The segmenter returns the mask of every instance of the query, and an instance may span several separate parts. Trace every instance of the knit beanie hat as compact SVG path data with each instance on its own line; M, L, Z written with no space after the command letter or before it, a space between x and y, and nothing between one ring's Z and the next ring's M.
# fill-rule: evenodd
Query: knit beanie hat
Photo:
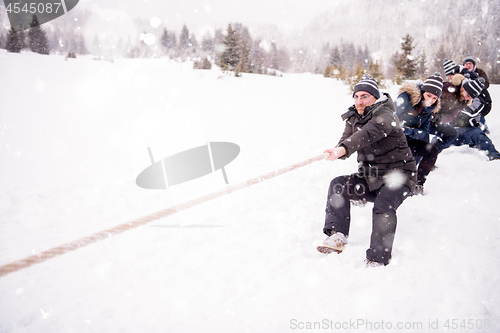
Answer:
M475 69L476 65L476 62L474 58L470 55L468 55L464 58L463 63L464 66L466 62L470 62L473 63Z
M375 97L377 99L381 98L380 97L380 92L377 84L375 80L367 73L365 74L364 74L361 80L354 86L353 93L353 97L356 92L361 91L365 91L369 93Z
M475 98L479 96L481 92L484 88L484 79L482 78L471 80L467 78L465 78L462 83L462 86L467 92L471 98Z
M440 72L435 72L435 73L428 77L425 81L421 87L421 91L424 92L428 92L435 95L439 98L441 97L443 86L443 81Z
M444 68L445 74L446 76L451 75L458 73L459 73L459 66L453 62L454 61L448 59L444 59Z

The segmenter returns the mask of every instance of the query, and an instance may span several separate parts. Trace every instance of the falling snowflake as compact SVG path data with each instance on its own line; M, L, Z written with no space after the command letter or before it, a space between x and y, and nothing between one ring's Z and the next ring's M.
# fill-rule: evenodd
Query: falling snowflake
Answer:
M402 187L405 184L406 180L406 176L402 171L398 170L393 170L391 171L385 175L384 181L387 186L392 189L398 189Z

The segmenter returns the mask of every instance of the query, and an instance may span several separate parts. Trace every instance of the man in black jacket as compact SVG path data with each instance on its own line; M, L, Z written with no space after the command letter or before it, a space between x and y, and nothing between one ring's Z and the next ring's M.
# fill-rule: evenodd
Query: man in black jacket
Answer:
M468 55L464 58L463 62L463 66L471 72L474 72L478 74L478 76L484 78L485 82L484 83L484 89L488 89L490 85L488 77L485 71L481 69L476 67L476 62L474 58L470 55Z
M327 159L333 161L339 158L346 158L357 152L357 159L359 163L358 173L338 177L332 180L328 193L324 231L328 237L317 248L321 253L342 252L347 244L350 224L350 200L374 202L371 240L366 262L368 266L386 265L390 262L397 220L396 211L400 205L414 190L416 179L416 165L402 128L396 115L396 109L389 94L381 94L375 80L366 74L354 88L354 104L341 118L346 121L345 130L337 146L326 150L330 155Z
M484 88L480 95L476 99L473 103L477 105L477 109L480 109L481 115L478 125L485 134L490 134L484 117L491 111L492 105L492 100L490 95L487 89L488 89L490 85L488 77L484 70L477 68L475 59L472 56L468 55L463 59L463 66L469 71L484 79ZM470 79L475 79L475 77L471 75Z

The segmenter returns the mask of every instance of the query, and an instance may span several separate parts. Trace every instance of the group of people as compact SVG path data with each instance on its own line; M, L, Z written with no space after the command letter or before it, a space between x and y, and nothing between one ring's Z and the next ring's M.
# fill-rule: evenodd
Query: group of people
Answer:
M331 181L328 192L325 222L323 232L328 236L316 249L323 253L342 252L348 243L351 202L373 202L372 230L370 246L366 253L366 266L371 267L389 265L397 222L396 210L408 196L424 194L423 187L429 173L434 169L439 153L452 145L468 145L485 152L490 161L500 160L500 155L487 135L489 131L484 118L491 110L491 98L488 92L489 82L486 73L477 67L474 57L466 56L461 66L448 59L444 59L444 71L449 81L444 82L439 72L434 73L423 82L409 82L402 85L395 103L389 94L380 91L375 80L366 73L353 89L354 104L341 116L345 123L345 129L337 146L326 150L330 161L348 158L357 151L358 173L336 177Z

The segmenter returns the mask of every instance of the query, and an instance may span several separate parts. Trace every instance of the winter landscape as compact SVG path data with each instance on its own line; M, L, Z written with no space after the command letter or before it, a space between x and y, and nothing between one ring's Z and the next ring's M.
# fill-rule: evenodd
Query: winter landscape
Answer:
M194 208L10 274L0 278L0 332L293 332L327 319L333 326L321 326L317 331L334 330L337 323L343 324L344 331L383 331L381 323L391 323L393 331L432 331L437 321L441 330L453 323L474 322L474 329L460 329L455 331L492 332L500 315L499 264L500 215L496 211L500 165L470 147L453 147L440 154L436 169L428 178L426 195L407 199L398 211L398 226L392 263L385 268L365 269L363 262L371 229L371 206L353 209L353 222L349 248L340 255L325 256L315 251L315 244L324 238L322 231L326 191L330 180L337 175L355 172L356 158L333 162L321 161ZM151 147L156 160L210 141L231 141L241 146L241 154L225 168L231 185L318 155L336 143L343 127L339 116L352 102L348 87L338 81L311 74L290 74L279 77L245 74L239 79L218 70L193 70L191 64L158 59L125 59L110 63L86 57L65 61L63 56L44 56L32 53L12 54L2 50L0 56L3 103L1 117L1 206L0 261L3 265L225 187L221 171L166 190L145 190L135 185L135 177L150 164L147 147ZM487 118L493 142L500 142L500 117L495 107ZM500 99L499 85L489 88L494 100ZM395 97L399 87L393 85L386 91ZM416 325L413 329L397 329L397 324Z
M356 62L365 70L378 63L385 87L381 90L396 98L401 87L397 57L413 60L415 79L442 69L443 56L460 63L465 51L473 53L490 76L493 107L486 119L492 140L500 149L500 95L498 1L385 1L384 6L362 1L317 1L316 6L293 13L302 1L275 2L262 10L243 2L237 5L218 0L203 4L188 1L174 11L153 0L145 1L139 10L133 2L83 1L67 15L40 26L46 33L47 48L18 44L19 53L5 50L10 34L4 6L0 12L0 267L109 229L269 173L318 156L337 143L345 126L340 117L353 102L349 82L355 75ZM363 261L370 241L373 204L353 208L349 244L342 254L323 255L315 247L326 237L322 232L328 186L333 177L356 172L356 157L332 162L322 160L171 215L68 252L0 276L0 332L442 332L500 332L500 214L497 210L500 179L500 161L489 161L485 153L464 145L443 150L425 185L425 194L408 198L398 210L398 222L391 265L367 269ZM150 163L209 142L233 142L242 149L236 159L224 167L229 186L221 170L162 191L137 187L136 178ZM239 41L239 67L217 46L231 34L223 31L233 21ZM413 56L396 55L405 32L414 36ZM188 44L169 47L174 32ZM212 69L196 69L205 57ZM218 29L203 34L216 17ZM135 10L143 19L130 18ZM29 42L41 34L26 35ZM355 21L359 29L347 29ZM220 69L223 58L228 70ZM182 29L187 23L192 34ZM130 35L137 39L127 44Z

